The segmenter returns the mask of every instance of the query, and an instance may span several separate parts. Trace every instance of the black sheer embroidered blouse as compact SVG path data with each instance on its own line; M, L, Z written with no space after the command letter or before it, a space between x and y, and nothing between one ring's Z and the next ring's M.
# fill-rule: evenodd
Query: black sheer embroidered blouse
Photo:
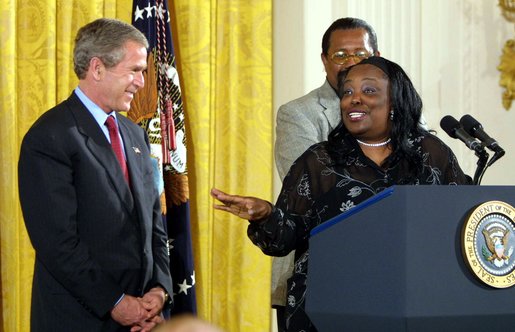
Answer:
M349 134L342 130L330 136L329 141L319 143L312 146L294 163L284 180L282 189L272 213L268 219L256 222L251 222L248 228L248 236L265 254L273 256L283 256L296 249L294 272L288 283L287 308L287 331L316 331L304 311L308 254L308 239L311 230L323 222L351 208L388 187L395 185L448 185L471 184L471 179L463 173L453 152L437 137L427 132L409 138L410 151L416 152L409 159L392 153L380 167L364 155L356 140Z

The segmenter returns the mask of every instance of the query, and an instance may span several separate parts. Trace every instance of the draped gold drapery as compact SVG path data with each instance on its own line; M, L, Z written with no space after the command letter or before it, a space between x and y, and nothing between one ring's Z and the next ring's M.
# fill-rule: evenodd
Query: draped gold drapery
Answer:
M272 195L272 142L271 67L271 1L215 0L169 0L169 7L176 19L172 24L176 42L188 130L188 159L192 223L199 316L217 324L229 331L268 331L270 322L269 315L270 259L263 255L246 237L246 222L213 210L209 189L214 186L232 193L255 195L269 200ZM51 0L15 1L0 1L0 67L2 71L0 83L0 164L0 199L1 327L3 331L29 331L31 284L34 254L24 226L18 200L17 181L17 162L22 138L35 119L45 111L69 96L77 81L72 69L73 37L80 26L98 17L112 17L131 22L132 0Z
M235 1L173 0L174 15L176 19L179 57L187 117L189 125L189 153L190 177L195 187L191 198L194 233L200 235L194 239L195 257L199 297L199 310L202 316L231 331L267 331L269 323L270 260L251 244L246 235L247 222L213 210L211 206L213 202L208 196L209 189L214 186L232 193L251 195L272 199L272 127L273 120L271 88L272 75L271 30L272 9L270 0L249 1L241 0Z

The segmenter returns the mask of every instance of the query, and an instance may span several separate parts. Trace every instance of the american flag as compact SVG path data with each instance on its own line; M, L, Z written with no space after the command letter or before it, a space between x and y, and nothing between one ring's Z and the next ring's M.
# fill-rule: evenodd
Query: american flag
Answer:
M133 9L132 24L145 34L149 42L148 69L145 75L145 87L136 94L127 116L145 129L150 139L152 156L156 170L156 185L162 195L163 219L168 233L170 253L170 267L174 284L174 304L171 315L187 312L196 314L195 276L191 238L188 183L186 159L186 143L184 111L181 96L181 90L174 52L170 23L170 15L166 0L134 0Z

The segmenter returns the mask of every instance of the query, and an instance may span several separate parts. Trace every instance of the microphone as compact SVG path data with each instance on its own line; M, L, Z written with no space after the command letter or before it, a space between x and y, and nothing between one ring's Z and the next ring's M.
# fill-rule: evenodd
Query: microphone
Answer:
M474 151L478 154L483 154L484 150L480 142L470 135L463 129L461 125L454 117L448 115L443 117L440 123L441 128L451 137L456 139L460 139L470 149Z
M474 118L466 113L460 120L461 124L467 133L474 137L478 139L489 149L493 151L497 155L497 159L503 156L505 152L499 145L496 140L490 137L483 129L482 125Z

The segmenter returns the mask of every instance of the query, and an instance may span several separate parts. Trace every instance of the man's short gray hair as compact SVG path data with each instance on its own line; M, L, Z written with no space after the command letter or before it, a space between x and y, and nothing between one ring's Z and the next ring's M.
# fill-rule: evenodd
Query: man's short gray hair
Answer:
M74 56L74 70L79 79L84 79L89 68L90 60L94 57L98 57L104 64L108 68L114 67L122 60L125 55L125 47L126 42L131 41L142 45L147 48L150 47L146 38L138 29L131 25L115 19L102 18L94 21L80 28L75 39Z

